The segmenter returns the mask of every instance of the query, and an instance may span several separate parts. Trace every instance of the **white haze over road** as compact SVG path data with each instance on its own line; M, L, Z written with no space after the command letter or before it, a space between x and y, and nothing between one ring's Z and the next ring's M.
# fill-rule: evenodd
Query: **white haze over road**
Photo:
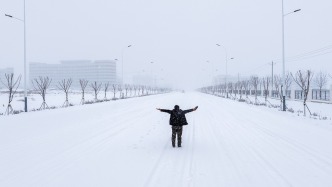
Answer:
M199 93L172 93L166 94L122 100L91 105L77 106L61 109L24 113L17 115L0 117L0 186L12 187L29 186L39 187L60 186L145 186L166 186L211 186L244 187L248 186L263 187L313 187L311 186L328 187L332 185L332 152L330 144L332 140L331 120L323 121L299 117L293 114L280 112L264 107L258 107ZM171 148L171 129L168 124L169 114L158 112L155 108L172 108L176 103L184 110L199 105L198 111L187 114L189 125L184 127L183 148Z
M138 74L156 77L158 84L169 84L176 88L196 88L211 83L212 78L217 75L225 74L225 52L223 48L217 47L216 42L226 47L229 57L235 57L229 62L228 71L229 75L235 76L239 73L242 77L255 74L263 76L270 75L271 67L268 63L277 62L274 69L276 74L281 74L282 70L281 61L281 0L276 1L256 0L252 1L242 0L225 1L215 0L194 1L190 0L165 0L161 1L145 0L124 0L118 1L96 0L92 1L84 0L26 0L27 24L27 62L58 63L62 60L78 60L85 59L90 60L119 59L117 72L121 72L121 57L123 48L131 44L134 46L124 51L124 77L127 83L132 81L132 76ZM300 8L302 11L285 16L285 34L286 70L294 72L300 69L311 69L317 72L321 70L331 73L332 45L332 23L330 19L332 15L330 8L332 4L331 0L285 0L285 14ZM0 68L9 67L14 67L17 74L23 74L23 24L19 21L7 18L3 14L10 14L23 19L23 0L0 0ZM328 50L313 51L328 46ZM314 51L308 55L297 55Z

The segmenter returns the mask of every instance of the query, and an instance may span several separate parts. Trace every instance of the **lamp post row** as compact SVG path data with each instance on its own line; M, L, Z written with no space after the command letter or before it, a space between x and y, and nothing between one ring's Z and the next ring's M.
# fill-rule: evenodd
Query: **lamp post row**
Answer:
M216 44L218 47L223 47L225 51L225 55L226 69L225 81L226 91L226 96L228 99L228 92L227 83L228 69L228 62L229 58L228 57L228 53L226 47L224 45ZM229 59L231 60L235 59L233 58L233 57Z
M283 99L283 105L282 107L283 111L286 111L286 91L284 87L285 81L285 42L284 35L285 37L284 26L284 19L287 15L301 11L301 9L297 9L293 11L286 14L284 14L284 0L282 0L282 65L283 63L282 70L283 78L281 86L282 95ZM227 80L228 72L227 73L228 55L227 50L225 46L219 44L215 44L219 47L223 46L222 47L224 48L226 56L226 71L225 82L227 98L228 98ZM231 59L233 59L232 57Z
M23 19L18 18L13 16L9 14L5 14L6 17L18 20L22 22L23 22L24 32L24 104L24 111L27 112L28 110L27 92L27 75L26 68L27 70L26 59L27 54L26 51L26 4L25 0L23 1L24 11L24 15ZM133 45L129 45L122 49L122 84L124 79L123 74L123 69L124 57L123 52L124 54L124 49L131 47Z
M281 87L283 98L283 111L286 111L286 90L284 90L285 74L285 42L284 35L285 37L284 28L284 20L285 16L290 15L288 14L295 13L301 11L301 9L298 9L286 14L284 14L284 0L282 0L282 49L283 75L283 79ZM24 16L23 20L8 14L4 15L10 18L16 19L23 22L24 26L24 102L25 104L24 109L26 113L28 108L27 103L27 87L26 58L26 4L25 0L23 0ZM223 47L225 51L226 57L225 59L226 63L226 70L225 83L227 86L227 80L228 72L227 68L228 60L228 55L226 47L219 44L215 44L219 47ZM124 50L127 48L131 47L133 45L128 45L122 49L122 84L124 81L123 73L124 55ZM228 97L228 92L227 87L226 85L227 99Z

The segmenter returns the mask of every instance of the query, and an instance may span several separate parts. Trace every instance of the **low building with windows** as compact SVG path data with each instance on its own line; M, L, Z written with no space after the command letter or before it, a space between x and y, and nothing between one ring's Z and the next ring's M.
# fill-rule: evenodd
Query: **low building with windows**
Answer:
M29 71L30 81L30 87L32 87L31 81L32 82L40 77L48 77L52 80L50 88L57 88L58 82L64 79L72 78L72 87L70 88L76 89L80 89L80 85L79 80L82 79L88 80L90 85L91 82L97 81L97 83L105 83L109 82L111 84L116 83L116 61L112 60L99 60L95 61L85 60L76 60L74 61L63 61L59 64L35 63L30 63Z

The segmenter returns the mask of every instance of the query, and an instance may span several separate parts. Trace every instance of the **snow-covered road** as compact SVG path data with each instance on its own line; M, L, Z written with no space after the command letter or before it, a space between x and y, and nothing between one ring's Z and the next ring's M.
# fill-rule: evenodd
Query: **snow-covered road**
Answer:
M63 187L135 186L148 187L199 186L210 187L216 186L235 187L290 187L332 187L332 121L322 121L299 117L293 114L280 112L266 107L258 107L199 93L171 93L168 94L114 101L92 105L78 106L62 109L28 113L6 117L0 117L0 186ZM159 112L155 108L172 108L177 103L183 110L199 105L198 111L187 114L189 125L184 127L183 148L172 148L171 143L171 129L168 124L169 114Z

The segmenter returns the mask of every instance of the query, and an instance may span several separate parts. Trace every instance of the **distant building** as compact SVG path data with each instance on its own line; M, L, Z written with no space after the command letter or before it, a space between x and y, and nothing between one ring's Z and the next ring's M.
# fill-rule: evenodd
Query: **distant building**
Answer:
M30 83L35 79L39 77L44 77L48 76L52 81L50 87L55 88L61 80L71 78L73 82L71 87L76 89L80 88L79 79L85 79L89 81L89 83L96 81L99 83L105 83L109 82L111 84L116 83L116 61L110 60L100 60L96 61L82 60L78 60L76 61L63 61L59 64L34 63L30 63L29 74L30 72Z
M14 69L12 68L7 68L3 69L0 69L0 79L3 80L5 79L5 74L9 74L14 73Z

